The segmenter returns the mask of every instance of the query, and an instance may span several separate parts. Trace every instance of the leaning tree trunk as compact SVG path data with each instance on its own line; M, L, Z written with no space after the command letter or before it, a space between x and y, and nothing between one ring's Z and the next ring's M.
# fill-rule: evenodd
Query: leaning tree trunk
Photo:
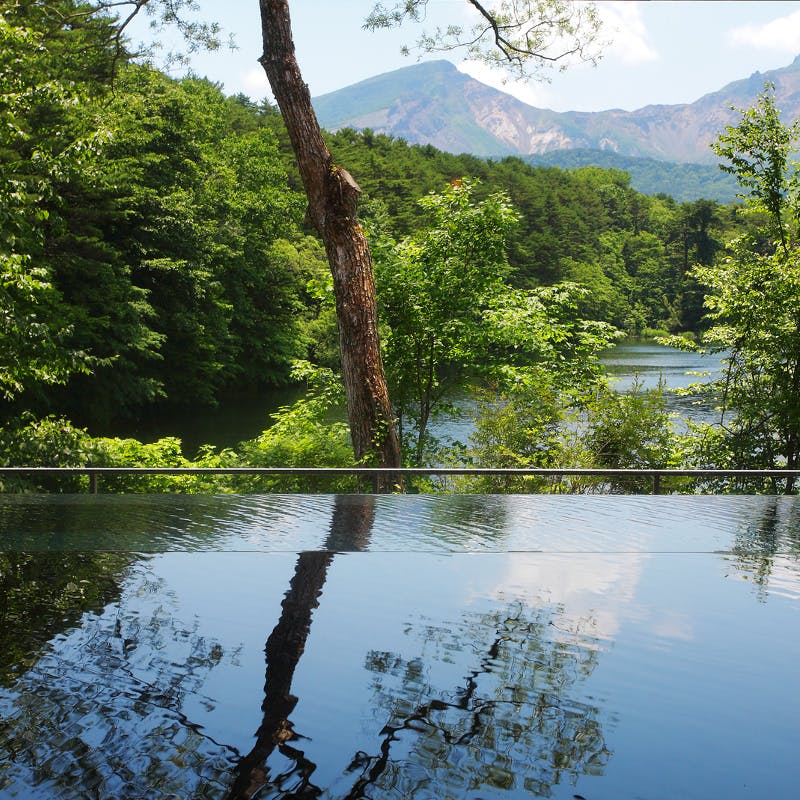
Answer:
M399 467L401 463L399 442L394 424L379 346L374 279L370 252L364 231L357 219L357 203L360 189L347 171L335 165L323 138L311 101L309 90L303 80L294 54L288 0L260 0L264 54L260 59L283 117L296 158L308 200L308 218L322 237L333 276L339 333L341 361L354 454L358 461L374 453L379 467ZM398 478L393 476L378 482L377 489L390 490Z

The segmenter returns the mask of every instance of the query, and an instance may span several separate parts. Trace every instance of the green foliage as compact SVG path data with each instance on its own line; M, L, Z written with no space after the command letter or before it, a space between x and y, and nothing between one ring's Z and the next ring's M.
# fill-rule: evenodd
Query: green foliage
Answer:
M242 462L249 466L310 467L334 467L351 466L353 458L347 423L331 420L334 410L341 407L344 397L343 388L331 370L314 367L306 362L295 364L294 378L306 380L308 386L306 396L289 407L284 407L272 416L273 424L256 439L241 443L239 450ZM238 484L240 490L253 491L353 491L357 489L357 481L353 477L325 478L309 476L258 476L250 478L243 477Z
M724 259L711 266L699 265L693 271L698 281L709 288L706 306L711 326L704 336L705 345L726 355L726 375L715 385L722 411L722 435L707 439L718 446L716 460L743 468L796 468L800 454L800 245L800 223L797 204L798 168L787 156L796 146L800 125L783 126L768 86L754 108L744 111L739 125L728 129L719 139L716 152L728 159L727 169L735 175L746 192L755 230L730 242ZM794 480L786 479L785 491L792 491Z
M182 453L181 441L174 437L165 437L151 443L143 443L138 440L102 437L92 440L91 466L125 468L180 468L184 469L234 467L240 464L235 453L227 448L219 452L209 446L204 446L194 460L186 459ZM231 479L227 476L209 475L122 474L118 475L102 475L102 492L109 493L143 492L151 494L165 492L194 493L231 492Z
M565 465L566 445L563 426L574 416L565 404L568 395L559 391L552 376L546 368L528 370L520 381L509 391L485 390L480 392L475 414L475 429L470 439L469 457L474 466L500 468L542 468ZM478 491L495 492L536 492L547 491L548 479L531 476L497 476L479 478L461 482Z
M511 392L485 395L476 418L476 429L472 439L471 457L476 466L510 468L664 469L677 466L678 439L667 411L663 386L647 391L636 384L626 393L617 392L601 380L579 390L568 390L545 369L531 374ZM548 478L532 476L491 476L467 482L482 491L551 492L604 490L648 493L652 491L652 478L600 478L576 476Z
M1 466L201 469L249 467L339 467L352 465L352 451L347 424L332 418L343 403L343 391L340 383L330 370L314 367L306 362L296 362L292 377L308 382L306 397L272 415L272 425L254 439L243 442L235 449L218 450L204 445L193 460L184 457L181 441L175 437L165 437L148 444L131 438L91 437L85 430L57 417L36 419L28 415L0 429ZM358 479L345 475L334 478L307 476L251 476L240 474L219 475L117 474L101 476L102 492L187 493L277 491L354 491L359 488ZM33 491L77 492L88 490L88 476L45 476L34 475L1 479L0 491L24 492Z
M349 166L367 196L362 205L370 229L377 227L385 234L399 239L424 229L430 222L415 200L466 174L480 180L472 189L477 202L503 191L519 214L519 222L508 232L506 242L511 284L521 289L571 280L588 288L580 312L589 318L607 321L634 334L650 327L678 332L698 328L704 292L688 271L694 262L713 263L724 239L741 230L746 221L710 201L678 203L665 196L645 197L631 188L629 175L621 171L588 167L571 170L529 166L516 157L494 162L440 152L429 146L413 146L367 130L360 133L345 128L329 138L336 160Z
M297 193L286 189L286 160L267 121L272 110L225 99L218 87L200 80L175 81L149 67L131 65L115 14L124 4L89 6L66 0L45 4L15 4L2 12L0 66L0 321L0 393L23 408L65 412L79 420L107 422L137 415L146 404L159 400L213 403L221 391L246 386L250 389L287 382L293 359L306 356L308 341L302 329L311 313L304 294L308 275L292 269L274 248L276 241L295 238L303 210ZM148 3L159 21L181 25L188 2ZM215 47L213 26L185 24L182 31L196 44ZM65 391L48 387L70 381Z
M726 161L720 167L735 177L743 192L740 196L753 208L766 211L769 216L772 234L779 239L784 250L788 248L786 224L798 225L798 191L800 187L796 171L789 168L789 156L795 149L800 130L800 121L796 121L790 126L783 124L774 101L774 85L767 84L753 107L741 111L741 120L737 126L729 126L712 146L715 153Z
M531 380L530 369L540 377L543 364L560 392L590 383L597 374L597 353L610 342L614 331L607 325L583 320L577 307L586 290L567 284L525 290L511 288L504 280L510 271L504 248L506 233L517 218L506 197L497 193L477 202L474 198L475 183L459 180L449 185L442 194L431 194L421 202L430 220L428 228L394 246L382 240L376 243L376 279L385 331L387 375L400 430L411 463L420 464L435 445L427 434L430 420L440 414L454 412L449 400L457 392L472 392L475 385L487 385L497 392Z
M736 201L737 183L733 178L720 172L716 165L666 162L651 158L624 156L613 152L578 148L567 150L558 150L542 154L523 156L524 161L534 166L548 166L571 170L587 167L597 167L607 170L620 170L630 175L632 188L645 195L668 195L680 203L696 201L701 198L725 204Z
M605 386L599 388L586 405L585 431L583 437L584 449L590 454L591 465L600 468L627 469L663 469L674 467L675 435L666 405L663 386L645 391L637 381L628 392L622 393ZM616 478L608 481L613 489L647 493L652 491L652 480L648 478Z
M485 313L503 289L502 279L508 268L504 250L505 233L516 217L504 196L496 195L479 204L473 203L471 183L458 181L439 194L432 194L420 201L431 220L430 227L416 237L409 237L394 247L376 248L376 279L381 315L386 325L386 361L390 395L399 418L400 435L407 445L409 421L416 435L415 462L421 463L428 424L444 398L480 370L488 345Z
M134 418L157 400L181 405L216 402L222 395L307 379L291 369L298 358L336 370L339 348L329 275L320 242L301 233L302 189L280 117L275 110L242 97L227 98L207 80L173 80L149 66L131 63L115 19L72 0L15 4L0 16L0 391L7 401L0 411L8 459L15 463L128 465L349 464L346 425L331 421L332 397L315 383L307 400L281 411L266 433L234 452L205 449L193 462L186 459L176 438L147 444L125 439L96 439L61 416L89 426ZM416 463L430 456L429 419L453 411L449 398L482 383L510 402L517 395L531 401L530 438L543 420L576 413L574 396L594 381L597 349L610 338L609 322L630 331L694 329L699 320L703 286L691 263L715 265L722 237L745 229L761 255L772 255L769 207L744 220L711 202L677 204L666 197L643 198L621 170L534 168L513 157L495 162L437 152L366 131L343 130L329 138L337 161L346 165L364 189L364 221L372 232L393 398ZM113 490L220 490L310 486L314 483L173 480L157 476L110 483ZM509 439L507 456L534 459L533 450ZM187 2L153 2L148 7L178 14ZM216 36L214 29L185 29L197 40ZM792 228L791 203L782 210L781 225ZM530 387L553 404L535 405ZM13 421L26 408L41 418ZM53 483L67 491L81 484Z
M47 204L56 193L55 185L65 177L93 168L101 138L98 132L64 125L64 121L81 98L81 91L71 84L60 82L57 75L42 73L51 63L41 33L11 22L0 15L0 396L10 400L35 383L63 383L72 372L88 369L90 361L82 350L65 344L71 327L60 307L60 297L47 264L42 229L49 216Z
M281 187L285 174L272 136L265 130L250 131L232 138L226 133L233 108L216 88L204 81L171 81L151 69L126 69L117 83L123 91L109 113L116 123L112 155L120 186L128 190L119 202L127 209L115 232L136 285L145 290L153 310L152 326L161 338L158 354L164 365L149 370L168 396L210 402L221 388L245 380L251 385L269 385L286 379L292 359L304 353L297 331L299 281L280 262L270 258L270 249L276 240L290 232L301 211L296 196Z
M28 413L0 428L0 464L5 466L48 467L85 467L91 460L93 443L86 431L73 425L67 420L53 416L37 419ZM85 490L88 486L88 478L79 476L32 476L0 477L0 490L5 491L38 491L73 492Z

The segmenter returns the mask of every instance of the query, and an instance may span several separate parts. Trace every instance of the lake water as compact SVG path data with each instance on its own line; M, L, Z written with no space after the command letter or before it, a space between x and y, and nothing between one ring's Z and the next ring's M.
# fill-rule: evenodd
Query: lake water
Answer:
M201 408L179 411L158 410L122 431L92 431L97 435L131 435L148 442L163 436L177 436L183 440L185 455L192 457L200 445L208 443L220 447L231 447L246 439L254 438L270 424L270 414L298 399L302 394L301 388L294 387L273 390L258 396L224 399L217 408ZM721 373L720 357L685 352L650 342L626 341L620 343L603 355L601 360L619 391L627 391L637 379L643 388L655 388L661 379L666 388L684 388L692 383L708 380ZM681 416L708 422L717 421L718 415L708 403L667 393L668 408ZM452 440L466 441L474 427L471 419L467 416L458 419L435 420L431 426L434 433ZM343 409L339 418L347 418Z
M613 380L613 385L620 391L629 391L636 382L643 389L653 389L661 385L667 390L665 396L668 409L684 418L711 423L719 421L719 414L708 400L679 395L669 390L684 389L693 384L704 383L721 377L723 370L722 356L718 354L703 354L683 351L653 342L623 341L604 354L601 359L607 373Z
M0 798L398 798L434 800L543 797L592 800L796 797L800 591L800 497L440 496L20 496L0 496Z

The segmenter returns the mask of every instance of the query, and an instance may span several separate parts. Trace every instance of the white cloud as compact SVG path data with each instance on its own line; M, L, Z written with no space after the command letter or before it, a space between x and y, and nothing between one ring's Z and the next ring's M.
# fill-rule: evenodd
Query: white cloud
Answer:
M603 23L603 35L611 42L604 52L604 58L615 58L627 64L639 64L658 60L660 55L652 43L643 18L639 2L600 2L597 7Z
M596 3L603 23L601 38L609 43L602 49L602 60L620 62L627 66L658 60L660 56L651 42L641 11L641 3L616 0ZM556 108L561 100L549 83L534 80L526 81L509 80L507 74L478 61L466 60L457 65L459 70L484 83L514 96L526 103L541 108ZM564 63L572 71L591 68L590 64L573 59ZM551 76L555 81L557 73L553 72Z
M783 52L794 54L800 52L800 9L787 15L760 25L748 24L729 30L726 36L728 43L735 46L746 46L759 49Z
M271 96L271 92L267 78L263 68L259 66L250 70L241 77L241 83L244 92L252 97L259 97Z

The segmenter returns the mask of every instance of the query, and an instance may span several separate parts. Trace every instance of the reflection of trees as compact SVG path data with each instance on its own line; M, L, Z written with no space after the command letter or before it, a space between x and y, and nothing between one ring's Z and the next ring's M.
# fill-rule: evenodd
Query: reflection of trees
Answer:
M430 517L431 534L436 540L460 549L471 549L477 546L497 546L509 534L505 523L507 516L507 498L501 495L465 495L450 495L443 498L433 498Z
M299 528L315 532L330 520L332 499L323 497L261 496L143 495L101 495L0 495L0 541L4 550L27 551L71 551L90 552L105 550L133 553L184 550L228 549L254 534L265 539L274 539ZM314 536L305 547L317 547L321 542Z
M256 734L256 743L250 752L240 760L229 798L251 798L267 786L281 797L312 798L320 796L323 791L309 780L316 767L294 743L298 739L289 718L298 701L291 691L294 672L304 651L311 624L312 612L317 607L334 550L363 550L368 546L375 514L375 497L336 495L329 532L323 552L304 552L299 555L292 581L283 601L280 619L267 640L265 650L267 663L264 701L262 705L263 721ZM267 762L276 749L293 764L288 770L271 772Z
M554 785L583 773L601 773L608 758L596 707L569 697L577 682L590 674L596 664L597 650L556 632L550 612L542 608L532 617L520 608L513 613L494 612L464 618L456 629L429 629L423 632L424 641L437 643L436 661L451 662L454 653L480 653L474 666L464 672L461 685L436 689L426 677L432 666L422 658L405 659L390 653L370 652L365 666L374 673L375 702L388 720L380 732L380 743L373 754L357 753L348 769L358 776L346 798L423 797L456 798L478 791L521 789L537 796L549 796Z
M111 797L138 800L149 797L218 797L224 787L220 777L226 774L234 751L212 740L183 711L188 696L210 703L201 693L206 674L225 657L219 645L202 637L195 626L181 624L163 586L153 581L145 565L134 567L127 586L137 597L124 606L112 603L101 612L84 614L81 626L69 634L57 637L31 668L17 678L11 691L0 691L0 750L3 768L0 774L0 792L6 787L37 787L37 797ZM54 563L67 567L60 557Z
M554 610L546 607L533 612L518 606L504 614L498 611L464 617L456 629L427 627L420 636L434 651L428 658L444 663L475 653L473 665L466 663L460 684L437 690L426 677L430 666L423 657L407 659L391 653L369 652L365 667L374 673L376 720L382 717L374 753L356 752L344 772L355 777L351 789L342 795L350 800L389 797L460 797L479 788L505 790L516 787L546 797L556 784L580 774L602 772L608 757L596 708L570 696L576 684L593 671L599 653L586 638L556 627ZM229 797L234 800L257 797L317 798L325 791L311 780L317 764L300 746L302 738L289 719L299 699L291 693L292 681L310 631L312 613L317 607L334 551L366 549L374 517L374 504L344 496L337 497L325 551L300 554L290 586L283 600L281 617L266 644L267 663L263 717L252 751L240 761ZM276 752L282 758L270 763Z
M30 553L0 553L0 686L9 686L17 675L35 663L46 644L54 635L78 623L83 612L100 611L105 604L119 597L121 577L132 560L129 555L109 553L84 554L68 553L28 554Z
M776 566L776 560L783 555L790 557L795 563L800 553L800 505L792 498L777 496L754 498L753 507L758 511L736 531L734 545L732 549L734 564L746 579L752 580L761 596L765 595Z
M43 579L63 588L64 603L52 602L74 626L83 612L80 627L56 638L25 673L15 676L13 691L0 691L0 788L35 787L41 796L143 798L157 797L316 798L330 790L313 782L318 773L313 750L291 721L299 700L291 690L335 552L368 548L375 514L375 498L337 496L323 551L300 553L277 623L266 641L266 670L261 720L250 752L244 755L226 743L212 740L191 709L216 703L202 691L211 669L237 656L202 635L196 623L180 622L179 608L145 562L124 554L46 556L31 577L30 594ZM349 798L486 796L513 788L541 796L581 773L601 771L608 757L596 708L581 698L579 684L595 667L598 652L585 636L557 627L564 615L555 607L492 608L460 617L452 626L407 626L412 641L420 641L420 653L369 652L365 666L373 675L372 746L344 757L336 794ZM82 566L95 587L86 605L72 603L68 578ZM490 520L477 520L471 504L446 522L456 528L456 519L468 519L471 526L490 527ZM27 618L45 639L63 628L43 614L41 624ZM126 571L124 592L119 577L106 585L87 574L92 569L111 576L122 574Z

